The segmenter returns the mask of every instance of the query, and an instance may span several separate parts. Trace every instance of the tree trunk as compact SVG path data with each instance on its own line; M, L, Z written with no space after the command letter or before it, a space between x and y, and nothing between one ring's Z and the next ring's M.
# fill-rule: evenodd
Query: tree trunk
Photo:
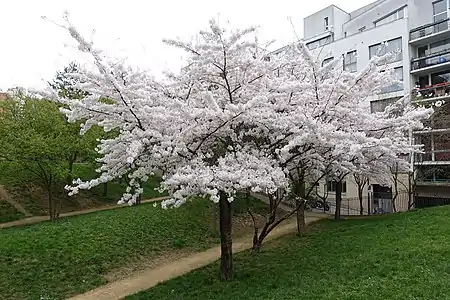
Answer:
M219 195L220 197L219 203L220 209L220 229L221 247L220 270L221 274L221 278L228 281L232 279L233 273L232 246L232 239L231 235L232 231L232 215L231 204L228 200L228 197L226 193L221 191Z
M296 195L298 196L296 199L296 206L298 209L296 213L297 221L297 233L300 237L304 235L306 230L305 215L305 195L306 197L305 183L303 179L299 179L299 181L296 186Z
M76 152L69 158L68 173L66 181L69 186L73 184L73 166L75 161L77 157L77 152Z
M217 204L213 202L212 205L212 212L211 225L211 229L214 235L215 234L217 233Z
M303 200L299 200L302 201L298 204L299 209L297 211L297 234L300 236L304 236L304 235L306 232L305 212L305 210L306 202Z
M342 181L338 181L337 183L336 181L336 205L335 218L336 220L340 220L341 218L341 211L342 193Z
M141 204L141 198L142 200L141 194L139 194L136 200L136 203L134 204L138 205Z
M103 185L103 196L106 197L108 192L108 182L104 182Z
M360 207L360 215L363 215L364 214L363 199L363 192L362 188L358 188L358 195Z
M49 210L49 216L51 221L53 221L57 219L57 217L58 217L56 204L52 194L52 184L50 181L47 185L48 200Z

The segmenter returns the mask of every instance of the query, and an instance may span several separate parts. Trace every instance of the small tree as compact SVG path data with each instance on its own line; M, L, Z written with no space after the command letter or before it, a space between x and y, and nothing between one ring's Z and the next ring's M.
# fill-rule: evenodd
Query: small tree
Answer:
M61 204L53 195L57 186L69 176L71 171L68 167L72 161L73 143L79 143L82 139L65 120L64 116L61 115L57 104L50 101L38 100L27 97L2 102L0 109L0 157L9 162L9 170L13 175L20 171L25 171L26 175L21 180L39 184L47 193L49 214L52 221L58 218ZM85 142L80 145L87 147Z
M365 186L367 186L369 183L369 179L367 176L355 173L354 172L353 177L355 182L357 186L358 192L358 196L360 208L360 215L363 215L364 213L363 198L363 193Z

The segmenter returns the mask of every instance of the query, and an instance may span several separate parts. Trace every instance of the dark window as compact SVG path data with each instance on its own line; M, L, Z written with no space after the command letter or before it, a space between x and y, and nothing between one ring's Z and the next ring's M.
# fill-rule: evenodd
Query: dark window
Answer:
M331 180L327 181L327 188L328 192L336 192L337 181L329 181ZM342 181L342 193L346 193L346 181Z
M431 84L433 85L437 84L450 82L450 73L449 71L445 71L443 72L442 72L431 74Z
M330 18L326 17L324 19L324 24L325 30L328 30L329 28L329 19Z
M425 76L420 76L419 79L419 84L420 88L426 88L424 87L429 86L429 76L427 75Z

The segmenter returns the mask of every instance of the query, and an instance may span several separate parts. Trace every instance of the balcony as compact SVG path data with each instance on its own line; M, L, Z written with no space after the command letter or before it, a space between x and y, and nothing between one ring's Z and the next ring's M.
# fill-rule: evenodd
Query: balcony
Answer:
M441 40L446 37L450 37L450 26L449 28L450 23L450 19L448 17L447 19L425 25L417 28L410 31L410 44L415 46L424 45L435 42Z
M412 102L418 104L425 104L429 102L433 102L442 101L450 97L450 82L442 83L413 90L411 94Z
M446 70L450 68L450 48L423 57L415 58L411 61L411 74L416 75L423 75L428 74L431 72L437 72Z

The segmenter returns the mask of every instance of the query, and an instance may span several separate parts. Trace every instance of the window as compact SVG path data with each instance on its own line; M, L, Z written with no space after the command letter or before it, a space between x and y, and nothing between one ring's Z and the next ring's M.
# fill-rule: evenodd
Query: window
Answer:
M370 58L371 58L375 56L382 56L388 53L395 53L396 55L394 59L394 62L403 60L402 59L402 39L401 37L396 39L391 40L378 44L369 47L369 52Z
M356 50L347 53L344 58L344 70L352 73L357 71L357 52Z
M329 180L328 182L327 180L327 188L328 192L336 192L337 183L338 182ZM342 193L346 193L346 181L342 181Z
M430 49L428 51L424 51L426 55L430 55L442 52L446 52L446 51L450 50L450 39L445 39L431 44L429 45Z
M394 76L393 80L397 81L390 85L380 89L379 94L383 94L396 92L401 91L404 89L403 80L403 67L396 67L398 68L394 68L394 72L393 76Z
M389 98L387 99L379 100L370 102L371 109L371 113L373 113L384 112L387 106L388 106L396 102L399 98Z
M325 45L332 43L331 36L327 36L327 37L311 42L305 45L307 46L309 50L313 50L319 47L321 47Z
M324 26L325 30L329 30L329 19L330 18L326 17L324 19Z
M448 71L442 71L444 72L435 73L431 74L431 84L434 85L442 83L446 83L450 82L450 72Z
M324 59L322 63L322 66L324 66L329 63L333 61L334 57L331 57Z
M447 19L447 6L446 1L442 0L433 3L433 18L435 23ZM439 32L448 29L448 22L443 22L434 26L434 30L435 32Z
M405 15L404 8L403 6L402 8L394 12L389 14L390 15L385 16L378 20L374 22L375 27L395 21L401 19L403 19Z

